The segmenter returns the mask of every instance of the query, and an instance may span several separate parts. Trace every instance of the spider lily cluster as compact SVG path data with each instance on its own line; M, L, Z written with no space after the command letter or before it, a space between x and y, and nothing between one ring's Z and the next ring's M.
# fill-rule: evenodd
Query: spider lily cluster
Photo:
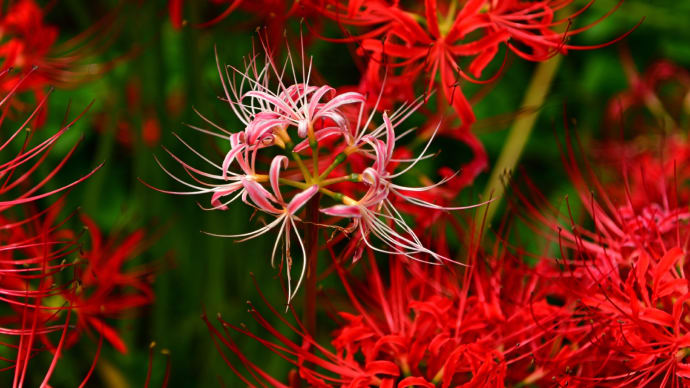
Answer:
M634 122L635 140L623 141L612 136L590 148L596 168L580 161L569 134L561 155L581 206L566 198L554 207L528 178L511 182L503 221L484 228L480 205L454 206L492 161L477 135L481 131L473 104L488 94L514 59L540 63L574 50L597 49L620 41L636 28L627 25L601 44L582 45L570 39L602 22L621 6L622 0L596 8L593 0L578 7L573 0L427 0L423 1L355 0L214 0L207 2L168 0L170 21L156 3L130 2L67 41L55 22L64 16L31 0L0 2L0 61L0 348L0 386L58 385L60 369L80 372L70 380L82 387L95 375L97 383L123 384L115 363L98 363L105 347L138 360L135 340L162 333L122 333L130 327L117 321L154 302L153 265L133 262L151 243L141 227L124 231L98 223L94 205L104 180L86 188L86 210L72 210L73 189L89 179L101 166L65 182L58 179L77 149L61 145L81 115L50 132L45 119L52 88L68 88L90 81L121 62L100 58L111 42L110 26L126 25L125 14L140 15L145 8L172 25L151 42L186 41L195 49L206 47L200 37L234 13L252 16L230 28L259 27L264 54L246 57L243 68L216 63L224 107L241 123L233 128L198 115L205 125L190 127L222 147L214 155L175 134L188 158L164 147L173 163L156 162L180 189L152 187L164 193L202 197L199 207L233 217L239 205L254 214L237 235L215 230L204 233L241 240L276 236L268 248L272 266L279 266L288 308L280 312L259 289L266 308L249 303L249 312L263 334L218 315L218 323L201 316L222 358L245 385L288 387L417 387L686 386L690 380L690 285L688 274L690 147L682 129L690 111L690 75L681 67L663 59L639 75L630 52L622 48L623 68L631 87L609 103L606 127ZM139 159L135 151L155 146L168 135L166 128L184 115L185 96L203 71L190 59L186 88L136 69L123 84L124 119L105 109L98 113L98 154L109 154L118 143L133 157L133 169L145 176L152 163L149 152ZM321 74L303 52L317 39L349 52L359 72L352 82ZM257 342L293 368L285 377L263 371L257 357L235 342L235 333ZM151 343L145 386L160 377L163 388L170 382L170 357L165 372L153 377L155 343ZM160 50L123 49L126 58L149 55L174 56L162 42ZM667 136L655 152L649 151L647 133L658 126ZM133 214L154 217L157 209L143 209L127 196ZM155 57L148 70L163 75L171 69ZM587 25L574 26L576 17L601 11ZM82 8L76 18L83 22L100 4ZM68 352L89 357L75 369ZM310 31L293 44L291 28ZM108 90L107 106L116 107L117 94ZM501 153L520 154L510 140ZM443 159L431 148L441 138ZM291 47L301 47L300 60L293 59ZM215 271L215 280L226 282L225 272ZM419 129L406 124L419 118ZM305 303L293 302L300 291ZM315 322L327 313L333 320Z
M0 103L2 140L0 144L0 299L0 331L2 354L3 386L49 386L69 349L94 343L95 354L88 368L81 372L81 387L91 378L104 342L124 354L128 348L112 321L153 301L153 292L147 280L152 268L142 267L133 270L123 267L143 248L144 232L138 231L124 239L103 234L99 226L86 213L74 218L74 211L64 216L69 192L97 172L101 165L66 184L60 182L58 178L76 151L78 143L66 149L65 154L51 161L67 134L88 109L71 119L67 116L59 129L50 133L50 129L36 130L45 125L48 101L55 88L72 86L103 70L86 70L82 60L92 51L94 42L102 42L106 22L66 44L57 45L58 28L43 23L44 10L32 0L22 0L9 5L4 4L0 25L3 36L0 52L3 62L0 74ZM77 217L88 229L87 238L78 227L72 226ZM20 96L24 92L32 92L36 103L28 103Z
M688 189L678 184L688 180L687 168L677 168L687 159L688 139L676 133L657 149L639 151L639 143L623 143L616 146L637 149L621 168L601 167L616 180L606 183L598 180L589 164L578 162L572 142L563 151L566 168L590 222L576 223L571 202L567 197L559 209L549 204L530 181L524 186L513 184L515 214L528 223L535 236L554 243L554 254L544 252L531 258L528 266L521 247L509 243L509 222L501 223L494 247L481 243L479 236L466 235L460 227L455 229L469 257L468 267L457 267L460 273L441 267L430 267L417 263L402 265L394 256L382 271L370 250L364 279L353 277L344 266L348 253L339 254L330 246L333 263L350 302L339 310L329 346L310 335L295 316L296 323L281 317L280 322L302 339L296 342L271 325L261 306L250 305L250 313L266 334L261 335L217 317L224 332L203 316L218 349L245 383L286 387L301 383L322 387L346 386L427 387L581 386L650 387L684 386L690 378L690 327L688 263ZM234 343L232 332L253 338L292 365L295 371L288 380L279 380L263 373L252 357ZM445 240L439 239L436 244L438 251L453 251ZM242 364L250 374L234 368Z
M52 180L65 166L76 149L76 144L43 177L38 174L56 145L83 114L68 122L60 129L38 141L36 131L30 127L46 104L50 91L13 131L9 132L0 145L0 151L4 159L0 164L0 177L2 181L0 208L0 295L3 306L0 315L0 333L3 349L13 356L2 358L3 370L12 370L11 387L21 387L40 374L35 367L30 367L41 354L48 354L51 361L44 369L41 386L48 386L62 355L82 341L86 333L98 337L97 351L91 368L85 375L82 384L89 380L105 340L120 352L127 353L127 347L118 332L108 321L152 301L153 293L145 278L152 270L144 267L131 271L122 268L143 245L144 234L140 230L122 241L114 236L104 238L97 224L84 214L80 217L88 228L92 246L86 246L79 230L68 227L73 215L62 217L66 195L74 187L92 176L101 166L70 183L49 189ZM3 131L12 125L6 122L6 113L12 101L33 75L34 70L16 80L13 88L0 99L0 109L4 111L1 122ZM47 206L42 206L42 201L60 195L59 199ZM6 70L0 77L15 76Z
M298 225L303 220L299 212L306 206L317 206L321 213L334 219L320 224L353 235L359 247L353 257L356 262L365 246L382 253L400 255L414 260L437 263L451 260L426 248L393 204L392 197L419 206L437 210L455 210L469 207L443 207L408 193L430 191L453 177L422 187L407 187L395 183L395 179L408 172L420 161L428 157L427 151L433 135L420 155L412 159L396 159L396 140L404 135L395 129L421 105L421 98L390 113L384 112L379 119L375 108L367 109L365 96L357 92L339 92L329 85L317 86L309 84L313 64L302 65L300 82L291 57L280 67L268 56L262 66L256 57L249 60L245 70L218 67L225 93L225 99L245 128L238 132L230 132L212 123L215 131L199 128L195 129L227 140L230 148L221 163L216 163L192 149L196 155L213 168L213 173L198 169L169 153L193 180L188 182L172 174L174 179L195 190L187 192L160 191L177 194L210 194L211 209L224 209L237 200L274 217L268 224L251 232L224 236L245 239L257 237L275 229L279 232L273 247L272 264L282 242L282 257L287 262L288 300L292 298L305 277L306 266L303 262L298 279L293 286L291 243L293 238L298 242L304 261L307 255ZM286 72L290 73L293 82L289 84ZM346 225L338 226L339 220L346 220Z

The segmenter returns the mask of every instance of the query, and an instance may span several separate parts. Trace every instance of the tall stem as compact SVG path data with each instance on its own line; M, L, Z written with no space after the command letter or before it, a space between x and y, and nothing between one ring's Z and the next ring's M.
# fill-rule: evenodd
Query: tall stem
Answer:
M308 202L306 212L307 212L305 226L305 240L307 251L307 266L306 285L303 316L303 320L306 330L313 338L316 332L316 312L317 290L318 263L319 241L318 230L320 193L318 193Z
M512 126L502 150L494 166L483 195L482 199L494 198L494 200L489 206L487 212L477 212L476 226L482 225L482 217L486 217L484 226L488 227L497 209L504 192L504 184L503 179L506 173L510 173L516 165L528 140L538 115L539 109L534 113L518 116ZM538 108L542 106L550 88L552 81L556 74L561 58L560 54L542 63L537 66L523 99L522 108L529 109Z

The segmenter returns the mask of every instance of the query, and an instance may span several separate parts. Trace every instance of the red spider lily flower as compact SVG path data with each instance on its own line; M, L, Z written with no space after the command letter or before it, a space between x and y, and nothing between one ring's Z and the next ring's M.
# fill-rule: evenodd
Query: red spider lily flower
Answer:
M576 224L571 214L564 220L571 225L569 230L564 229L561 222L548 214L555 214L553 208L542 211L527 199L527 195L517 192L535 222L546 225L556 233L550 237L558 241L562 249L561 259L552 261L550 273L556 285L562 287L566 302L575 304L576 312L572 317L580 321L579 326L590 331L586 337L577 342L579 350L570 353L571 381L588 386L684 386L689 378L690 359L686 350L690 319L685 304L688 299L690 283L687 278L687 245L690 238L688 223L690 212L679 198L687 195L686 188L677 184L676 175L668 177L666 163L675 156L664 154L662 160L650 156L624 162L619 181L625 186L625 193L619 195L596 177L589 165L581 171L572 146L569 142L563 159L593 226L588 228ZM638 161L643 161L648 166L656 161L661 182L630 184L652 178L644 176L632 179L634 175L645 174L646 167ZM532 192L530 198L540 198L539 194Z
M84 176L68 184L46 191L41 191L65 165L74 151L73 147L62 160L43 177L37 177L37 170L43 164L56 143L81 115L66 124L63 128L34 144L37 133L29 128L29 124L46 104L49 93L38 104L28 118L17 124L18 128L7 136L0 145L0 154L4 155L0 165L1 184L0 189L0 259L0 298L7 308L0 317L0 335L4 336L2 345L17 352L15 358L2 358L5 370L14 370L13 387L24 386L30 360L46 349L40 346L40 338L57 335L57 344L53 349L53 359L44 377L43 385L47 384L64 347L71 314L71 305L57 303L59 295L73 292L72 284L59 281L64 270L73 266L65 259L78 249L74 234L63 228L64 221L59 219L58 215L61 208L61 200L44 210L37 210L35 203L40 200L68 190L93 174L100 166ZM0 101L0 125L5 125L11 99L31 74L16 81L14 86ZM62 319L62 312L66 312L66 318ZM6 70L0 76L7 76Z
M407 193L431 191L454 177L450 175L437 183L419 187L402 186L394 181L413 169L422 160L431 157L427 152L439 124L418 157L394 160L397 139L402 136L395 131L422 103L421 98L401 106L391 113L383 112L381 125L374 124L377 108L367 109L364 96L356 92L337 92L333 87L309 85L313 64L303 62L299 73L288 49L288 57L282 66L275 63L273 58L267 55L263 67L258 64L258 57L247 59L245 71L232 68L233 76L218 66L226 101L245 127L241 132L230 132L202 116L214 129L193 128L201 132L229 141L229 149L221 163L214 162L178 139L208 165L214 169L210 172L195 167L170 152L171 157L181 165L191 182L175 175L161 165L164 171L192 190L184 192L159 190L166 193L187 195L210 194L212 209L226 209L229 204L241 198L245 204L276 217L272 222L252 232L226 236L246 239L256 237L276 228L280 230L273 252L274 257L281 239L285 248L282 253L289 272L291 263L289 238L292 231L296 235L305 261L305 249L295 223L302 220L297 213L313 198L320 198L317 205L322 213L332 218L321 226L348 233L355 232L355 240L379 252L398 255L426 262L453 261L426 248L392 202L392 197L420 207L445 211L472 208L442 206ZM305 264L295 287L289 284L288 298L292 297L304 274ZM339 184L348 183L347 192L334 191ZM342 219L350 223L346 228L337 225ZM294 79L288 83L285 72L290 71ZM287 187L293 195L292 199L282 198L288 194ZM345 174L342 166L348 166L350 170ZM272 86L273 77L278 87Z
M570 4L570 0L548 0L533 2L515 0L505 1L471 0L459 5L457 1L441 2L434 0L426 0L422 7L421 2L410 5L380 1L364 2L358 1L338 2L315 6L322 14L345 26L350 26L364 31L357 36L349 36L343 40L361 42L361 50L373 56L369 59L397 69L395 75L409 83L421 77L425 77L428 92L437 86L441 89L446 100L451 104L462 121L462 128L468 130L475 120L474 113L459 84L460 80L471 82L490 82L493 77L486 81L477 80L486 68L494 59L503 45L524 59L535 61L543 61L558 53L571 49L587 49L601 47L614 42L593 46L579 46L567 44L567 38L586 30L603 19L616 9L620 3L606 15L591 25L562 32L555 30L560 26L567 27L571 19L583 13L591 4L560 19L555 19L554 15ZM470 61L466 71L461 63L466 59Z
M84 332L96 332L99 339L93 363L95 367L104 338L123 354L128 350L116 330L106 323L106 319L117 318L153 301L153 292L145 279L150 273L150 268L139 268L123 272L121 266L142 248L143 232L136 232L122 241L114 239L104 242L101 234L94 223L86 217L81 217L89 230L91 238L91 248L82 254L83 260L72 261L67 259L78 252L80 248L74 232L61 228L64 221L55 222L61 208L59 201L49 209L19 222L5 222L3 237L7 237L7 241L2 241L0 297L14 312L0 317L0 334L10 338L2 345L17 349L17 359L2 359L10 364L6 369L15 368L16 386L22 386L31 359L41 352L48 351L54 354L54 362L44 378L48 381L56 363L62 353L77 342ZM74 270L75 278L67 278L68 269ZM13 345L12 338L19 338L18 345ZM84 381L88 380L93 370L93 365Z
M624 122L632 124L636 133L646 133L651 125L660 125L667 133L682 125L683 119L690 114L690 73L686 70L667 60L660 60L653 63L641 74L637 70L632 57L628 50L624 49L621 52L621 61L629 84L629 88L615 96L610 100L607 111L607 119L612 128L620 127L620 123ZM653 123L649 121L649 113L654 119Z
M540 276L523 265L521 259L513 257L498 249L498 243L494 252L486 256L487 262L473 261L480 256L471 255L471 265L460 279L447 268L416 265L404 265L392 257L389 263L389 272L382 276L370 251L367 277L361 282L353 281L339 263L347 257L347 253L336 259L335 265L350 300L351 310L339 312L340 322L332 337L332 348L316 342L299 323L293 324L271 308L281 322L302 338L301 345L274 327L254 307L250 307L251 316L274 338L268 339L218 318L224 331L219 330L204 316L215 344L232 370L249 386L255 381L264 386L288 387L279 377L266 374L233 341L230 331L235 331L256 340L280 357L291 363L297 369L293 377L311 386L326 387L365 387L372 386L395 387L506 386L512 384L549 384L555 379L562 380L558 372L567 361L572 350L569 344L583 336L584 330L573 325L571 306L562 306L548 302L547 297L559 291L541 280ZM235 365L223 346L240 361ZM240 365L249 373L240 372ZM299 383L293 380L289 387Z
M604 171L610 171L612 179L619 185L610 184L608 192L610 197L620 203L628 202L633 209L641 209L650 204L656 204L666 208L675 207L690 200L690 193L688 189L688 181L690 177L690 171L688 167L688 161L690 157L690 150L687 139L677 133L673 133L657 142L654 136L648 137L640 136L628 142L607 140L595 153L599 162L605 166ZM622 165L626 172L622 177L619 172ZM611 157L615 152L618 156L618 161Z
M62 271L70 267L71 263L64 260L79 249L73 234L61 229L62 221L55 221L60 208L59 202L45 211L34 214L30 213L25 219L16 220L2 216L2 247L0 255L0 272L2 276L0 283L0 297L7 309L0 318L0 333L3 337L3 346L16 352L16 358L2 358L3 370L14 370L13 387L22 387L29 367L30 360L45 349L40 346L40 338L44 336L57 335L59 343L54 352L53 364L57 361L64 346L63 339L68 330L68 323L70 308L64 305L50 306L46 305L62 292L71 292L70 286L55 282ZM68 317L65 321L56 317L61 311L66 311ZM49 380L53 367L46 372L45 381Z
M98 47L103 45L107 36L104 32L111 20L105 19L98 23L91 29L61 44L56 43L59 33L58 28L44 23L44 10L32 0L20 0L12 4L0 18L0 28L3 34L3 41L0 45L0 56L3 60L1 70L18 69L18 74L11 77L4 77L0 84L0 90L8 92L20 84L18 91L32 91L39 102L44 96L46 87L50 86L61 87L69 87L89 79L108 70L112 65L98 65L91 63L85 63L84 59ZM33 75L27 79L23 78L30 73Z
M4 161L0 163L0 176L2 176L3 184L0 188L0 195L18 190L25 190L14 198L0 201L0 212L15 206L32 202L55 194L73 187L89 177L101 167L99 166L84 176L67 185L42 193L38 191L57 174L64 166L76 148L77 143L48 175L42 178L36 183L31 182L32 176L45 159L56 142L81 116L81 114L61 129L33 147L28 146L36 133L30 130L23 140L23 145L17 154L6 157ZM27 132L28 126L45 105L48 98L48 94L39 103L32 113L0 146L0 153L5 153L13 141L17 142L22 134ZM13 96L17 89L16 87L0 101L0 106L6 114L8 107L8 102ZM6 116L4 114L0 119L0 124L2 124Z
M140 230L133 233L122 240L114 236L105 241L96 224L83 214L81 218L87 228L90 238L90 248L82 253L82 261L75 266L76 271L77 289L61 295L71 307L72 313L76 318L76 324L67 337L65 346L70 346L77 342L82 332L92 330L112 344L114 348L123 353L127 352L126 346L116 331L104 321L108 318L120 318L124 314L151 303L155 297L147 279L151 273L151 269L146 267L134 268L125 271L123 267L141 252L145 245L144 232Z

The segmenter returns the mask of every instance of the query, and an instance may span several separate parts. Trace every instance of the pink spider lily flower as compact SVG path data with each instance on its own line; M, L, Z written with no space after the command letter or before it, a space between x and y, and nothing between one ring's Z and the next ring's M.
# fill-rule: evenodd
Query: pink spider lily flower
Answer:
M296 214L319 190L318 185L313 185L303 190L286 203L280 191L279 180L281 166L286 167L288 163L287 157L278 154L272 161L269 175L270 183L273 193L269 192L260 184L253 180L245 180L241 183L244 187L243 200L248 203L247 197L251 200L250 204L265 212L276 216L275 220L260 228L251 232L232 235L209 234L214 236L238 238L242 241L260 236L272 230L280 225L278 236L274 244L271 257L271 264L275 267L275 254L282 239L284 247L284 259L286 263L286 273L288 289L288 303L291 301L302 282L306 273L306 251L295 221L300 221ZM298 279L294 286L291 275L293 262L290 252L291 248L291 236L293 229L299 243L302 256L302 268Z
M347 204L321 209L323 213L333 216L353 219L351 230L358 230L361 238L371 249L388 254L400 254L409 258L419 260L419 254L429 255L437 261L450 260L445 257L425 248L413 230L406 223L389 198L391 193L415 205L437 210L459 210L472 208L479 205L460 207L444 207L423 200L417 197L406 195L404 191L429 191L453 178L448 177L433 185L415 188L398 185L391 181L409 171L419 160L423 159L426 151L434 136L432 136L421 154L400 172L392 174L388 172L395 145L395 137L393 124L385 112L383 116L386 142L371 135L362 136L361 140L372 148L375 155L374 167L368 167L361 175L362 182L368 185L369 189L361 199ZM382 241L393 250L383 250L372 245L367 237L371 234ZM359 250L353 260L358 260L362 250Z
M276 128L284 130L289 126L296 126L298 136L302 138L315 136L322 137L326 132L322 128L320 134L315 134L314 125L317 120L328 120L334 124L334 128L346 129L347 121L339 111L340 107L351 104L364 103L365 98L361 93L351 92L337 94L333 87L326 85L318 87L309 85L312 71L311 59L306 69L302 67L301 81L298 81L290 53L288 53L288 59L280 71L272 59L268 57L261 70L257 69L256 59L249 60L244 73L234 68L234 74L239 74L241 81L237 88L234 81L228 85L222 80L227 99L234 111L246 126L246 143L252 145L268 136L272 135ZM283 75L288 64L292 70L292 74L295 83L288 86L283 82ZM268 85L272 74L277 79L278 87L275 91ZM249 85L250 91L243 92L245 82ZM327 101L322 101L327 97L331 98Z
M178 137L202 162L212 168L211 173L195 167L168 151L170 155L183 169L189 179L182 179L161 166L174 179L193 190L185 192L158 190L172 194L197 195L210 194L212 209L226 209L229 204L241 198L245 204L276 218L255 231L240 234L214 235L246 239L255 238L275 229L279 230L272 254L272 265L281 240L285 248L282 262L287 263L288 301L292 299L304 276L304 265L297 281L292 281L291 239L295 233L304 257L306 250L296 224L302 220L298 214L312 198L318 198L318 203L311 204L323 214L336 217L318 225L340 231L357 232L354 238L361 247L368 246L379 252L398 255L422 261L438 263L451 260L426 248L393 204L392 197L400 198L414 205L442 211L465 209L472 207L444 207L407 194L429 191L450 180L453 174L432 185L420 187L401 186L394 181L415 167L418 162L434 155L427 154L428 142L420 155L410 159L394 159L396 139L410 132L395 133L395 129L424 103L421 97L409 104L403 104L391 114L383 113L383 124L375 125L376 108L368 110L364 95L354 92L339 92L329 85L317 86L309 84L312 71L312 60L298 72L291 56L279 67L269 54L262 65L257 56L245 61L245 70L217 65L224 93L224 99L243 124L242 130L231 132L201 116L214 130L191 127L229 142L229 147L220 165L193 149ZM339 227L340 218L351 222L348 228ZM392 172L399 163L408 163L398 172ZM291 188L292 198L286 198L285 185ZM375 247L374 239L381 241L386 247ZM286 82L284 74L291 74L293 83Z

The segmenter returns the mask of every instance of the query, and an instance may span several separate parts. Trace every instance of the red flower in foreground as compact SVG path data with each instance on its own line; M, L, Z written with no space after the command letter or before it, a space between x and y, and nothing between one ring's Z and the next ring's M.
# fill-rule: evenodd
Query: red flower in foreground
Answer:
M568 307L546 301L552 290L520 261L497 247L495 252L475 257L474 248L470 247L470 266L460 278L443 266L433 267L408 263L403 264L395 257L389 261L389 273L381 275L370 251L366 280L354 283L337 262L347 257L338 258L335 265L350 300L350 310L339 312L340 322L332 337L332 347L320 344L307 334L299 323L291 324L276 311L270 309L284 324L301 337L302 343L295 342L275 328L252 306L250 312L256 320L274 339L269 340L219 318L225 332L219 330L204 316L216 345L230 367L250 386L252 379L261 385L284 386L280 378L266 374L237 347L228 329L254 338L280 357L293 364L297 372L291 375L291 386L301 380L310 386L327 387L337 386L346 387L448 387L452 386L485 387L502 387L508 384L551 384L572 350L568 344L582 335L583 330L573 326ZM223 350L222 344L237 357L249 374L242 373Z
M3 358L3 370L14 370L13 387L22 386L27 373L30 360L45 349L40 346L40 337L57 336L59 344L54 353L53 363L45 375L44 382L48 381L63 348L63 338L68 329L70 306L49 304L61 292L68 293L73 291L69 285L56 284L56 279L63 270L72 266L65 259L79 248L73 234L61 227L62 222L55 220L61 206L55 205L43 212L31 213L24 219L9 218L4 216L0 219L3 225L0 235L0 297L7 308L0 317L0 332L3 348L17 354L12 358ZM62 311L66 312L66 318L57 317Z
M536 203L542 196L537 192L515 191L530 216L524 220L549 227L554 233L547 235L561 246L561 257L539 259L534 267L523 265L523 258L504 249L506 242L499 239L493 250L483 253L475 242L466 247L469 265L459 277L443 266L433 267L402 263L394 257L389 260L388 273L383 275L370 254L364 281L353 281L341 266L352 252L345 249L333 262L349 300L349 308L341 308L330 346L318 343L298 322L293 324L271 308L276 317L302 340L291 340L252 307L249 313L273 337L268 339L220 319L223 331L204 318L227 364L248 384L286 386L279 377L266 374L232 341L231 330L253 338L293 365L296 372L290 375L291 387L302 381L311 386L469 387L520 385L551 386L686 386L690 375L690 320L687 248L690 237L690 210L677 199L688 194L675 183L665 195L658 194L668 186L660 185L647 190L647 202L641 200L643 193L630 194L631 190L644 190L644 185L627 185L627 197L608 196L606 186L595 177L590 167L581 171L570 143L564 154L567 169L594 224L591 230L575 225L572 211L561 221L556 210ZM621 175L629 178L640 166L632 163ZM438 250L453 258L450 247ZM235 364L223 345L240 361ZM240 364L250 373L241 373ZM329 248L341 243L333 241Z
M572 226L567 230L547 212L538 211L523 194L522 199L536 222L548 225L557 235L552 236L561 246L563 258L554 260L550 274L567 298L565 303L575 303L576 309L573 319L579 320L578 325L590 333L575 345L578 350L570 354L571 382L588 386L686 386L690 378L690 313L686 303L690 298L690 283L687 277L690 209L682 198L687 198L687 189L660 167L661 179L647 184L629 184L652 179L657 175L645 177L646 169L640 163L627 162L621 173L626 192L624 196L609 195L613 190L597 179L589 168L582 173L569 144L566 156L566 165L577 189L585 211L589 213L593 227L587 228L574 224L572 212L564 221ZM664 160L657 160L651 154L637 160L652 166L654 160L660 166L674 165L675 154L663 155Z
M575 29L569 29L570 20L584 12L588 6L557 19L554 15L570 4L570 0L521 1L517 0L502 1L472 0L464 2L460 5L455 1L426 0L422 7L421 2L404 4L398 2L372 1L327 2L314 8L342 25L354 27L360 35L344 39L361 43L361 52L370 55L369 61L383 64L396 69L394 77L401 77L407 84L424 77L429 92L436 86L442 90L445 100L451 104L461 119L463 128L467 130L476 121L473 111L461 88L460 81L479 83L489 82L494 78L484 81L477 80L498 54L500 47L504 45L522 58L533 61L543 61L558 53L563 53L570 49L589 49L605 46L623 38L626 34L609 43L593 46L578 46L567 43L568 38L584 31L605 18L608 14L591 25ZM375 89L369 92L377 96L379 90ZM465 69L464 61L470 61Z
M47 384L63 349L65 336L68 330L71 311L69 304L60 303L59 294L68 295L74 291L71 283L60 281L65 270L74 264L65 260L79 249L74 234L63 226L65 221L60 219L61 200L43 210L38 209L36 201L68 190L94 173L98 168L69 184L46 191L41 191L66 164L75 148L70 150L63 159L44 176L37 177L37 171L45 161L54 145L79 117L69 122L54 134L35 142L36 132L29 130L28 125L43 107L47 101L47 96L41 100L28 118L18 124L0 144L0 175L2 183L0 189L0 291L0 298L5 304L6 308L0 316L0 334L4 337L1 345L17 355L13 358L2 357L3 369L14 370L13 387L23 386L29 367L29 361L45 349L40 346L40 338L56 336L58 344L53 351L53 360L45 374L43 383ZM27 78L23 76L0 101L0 109L7 113L9 102ZM8 126L6 114L1 116L0 122L4 127ZM0 75L7 76L7 70Z

